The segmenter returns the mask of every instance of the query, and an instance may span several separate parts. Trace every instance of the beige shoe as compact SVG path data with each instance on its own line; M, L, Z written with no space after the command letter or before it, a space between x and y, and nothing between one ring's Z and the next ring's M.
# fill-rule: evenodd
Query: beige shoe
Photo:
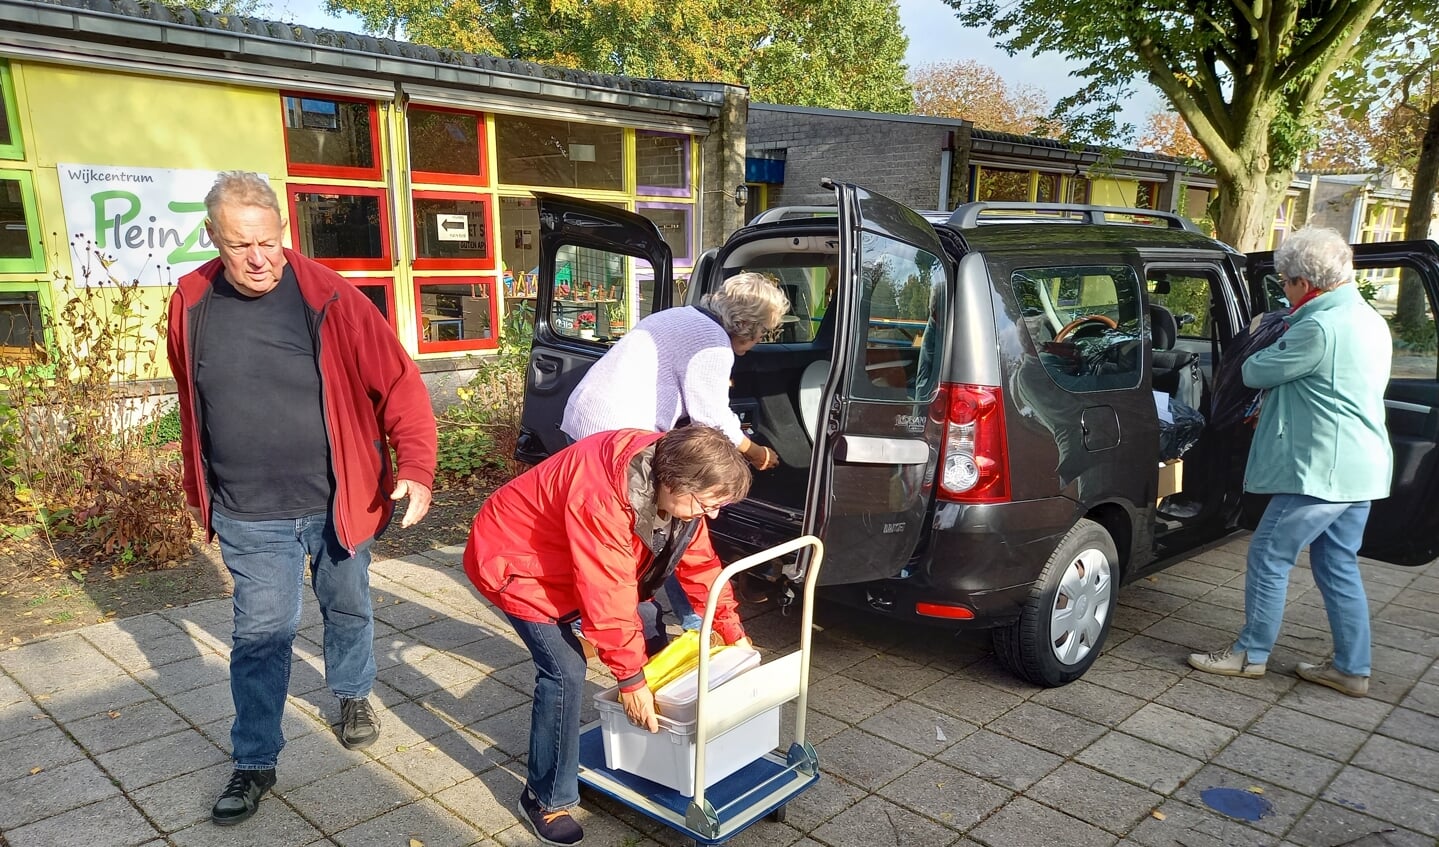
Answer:
M1366 697L1368 691L1369 677L1347 674L1339 671L1333 667L1331 659L1318 664L1303 662L1297 663L1296 672L1299 677L1313 683L1326 686L1352 697Z
M1247 651L1235 651L1232 646L1221 650L1207 653L1193 653L1188 656L1188 663L1195 669L1214 674L1247 678L1260 678L1264 676L1268 663L1252 663L1247 660Z

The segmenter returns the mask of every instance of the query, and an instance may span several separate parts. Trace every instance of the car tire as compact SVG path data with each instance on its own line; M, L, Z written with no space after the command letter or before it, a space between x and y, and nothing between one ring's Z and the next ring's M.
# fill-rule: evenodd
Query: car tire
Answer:
M994 649L998 660L1019 677L1040 686L1058 687L1078 679L1097 660L1111 626L1119 584L1119 565L1115 544L1104 527L1087 519L1080 519L1061 541L1043 569L1016 623L991 631Z

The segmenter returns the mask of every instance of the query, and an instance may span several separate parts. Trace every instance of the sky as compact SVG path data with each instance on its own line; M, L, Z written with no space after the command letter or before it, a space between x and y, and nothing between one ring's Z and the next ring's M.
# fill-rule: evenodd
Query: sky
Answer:
M1077 89L1080 82L1068 74L1079 65L1052 53L1035 56L1009 56L996 46L983 29L966 28L959 25L953 9L940 0L898 0L902 25L910 40L905 62L912 68L923 64L971 59L994 68L1009 85L1027 84L1038 88L1053 102ZM363 27L354 15L331 16L325 12L323 0L268 0L268 7L260 10L257 15L315 27L360 32ZM1141 128L1149 112L1164 108L1161 96L1147 82L1136 85L1137 93L1124 113L1125 120Z

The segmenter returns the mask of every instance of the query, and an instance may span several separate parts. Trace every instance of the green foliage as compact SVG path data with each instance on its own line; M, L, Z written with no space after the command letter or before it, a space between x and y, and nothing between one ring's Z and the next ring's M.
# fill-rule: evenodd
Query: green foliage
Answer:
M181 435L181 427L178 406L173 406L164 414L154 418L142 425L140 437L143 443L149 446L163 446L179 442Z
M163 417L152 426L138 424L151 407L140 385L156 373L165 317L145 304L138 282L111 279L95 256L82 271L82 285L62 278L45 343L33 349L30 359L0 372L0 386L7 398L0 405L0 507L8 535L24 535L26 526L48 538L78 533L81 550L111 557L112 566L167 563L187 550L191 531L180 484L178 452L162 448Z
M506 317L498 353L479 361L475 376L456 392L459 401L439 415L437 481L444 485L498 483L518 473L521 468L512 458L519 432L530 346L533 334L533 314L525 310L517 310Z
M1117 118L1139 77L1158 88L1184 120L1214 166L1220 193L1216 222L1219 237L1245 251L1263 245L1331 75L1355 54L1359 37L1381 6L1396 14L1433 0L1356 0L1346 3L1252 4L1223 0L1206 0L1180 5L1152 1L1114 5L1062 0L945 0L965 25L985 27L1010 53L1054 51L1084 64L1075 74L1087 82L1082 89L1058 102L1054 115L1074 136L1103 141L1129 138L1133 128L1119 126Z
M754 0L740 4L703 0L673 0L664 4L631 0L325 0L328 11L355 13L369 32L393 37L400 34L417 43L601 72L643 77L727 82L748 85L756 101L833 108L907 112L911 101L902 60L907 46L895 0Z

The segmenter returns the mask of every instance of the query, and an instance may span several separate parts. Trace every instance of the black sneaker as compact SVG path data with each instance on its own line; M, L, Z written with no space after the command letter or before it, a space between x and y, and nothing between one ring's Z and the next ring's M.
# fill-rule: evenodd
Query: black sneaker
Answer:
M227 785L212 808L212 820L216 825L227 826L238 824L250 818L256 811L260 800L264 793L276 784L275 768L262 770L234 770Z
M541 842L559 847L579 844L583 838L583 831L568 810L545 812L527 786L520 795L518 806L523 818L529 825Z
M361 749L369 746L377 739L380 731L380 720L367 698L346 698L341 700L341 719L339 727L339 737L344 747L351 749Z

